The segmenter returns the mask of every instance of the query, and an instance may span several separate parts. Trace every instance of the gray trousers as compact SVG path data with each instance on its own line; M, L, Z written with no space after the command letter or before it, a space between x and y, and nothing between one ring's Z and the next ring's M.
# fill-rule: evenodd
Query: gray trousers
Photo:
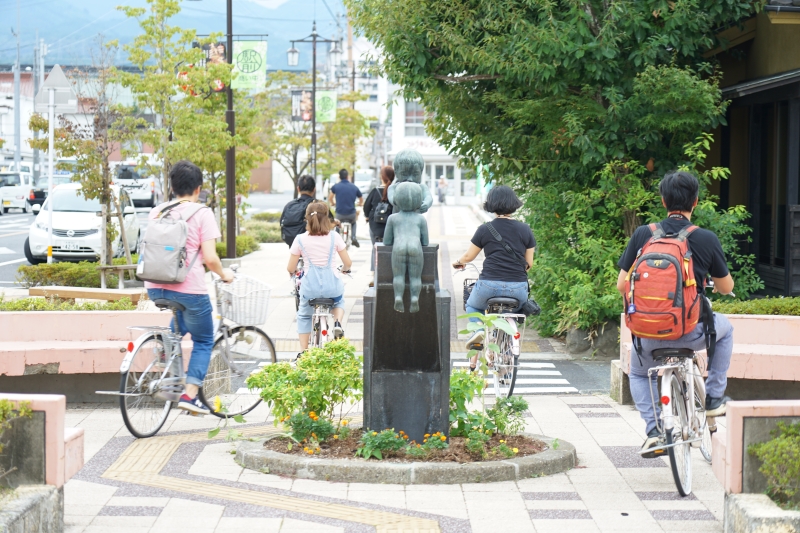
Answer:
M641 357L633 346L631 352L630 389L633 400L640 415L647 425L646 432L649 432L656 427L656 418L661 415L659 411L655 411L648 386L652 388L657 405L660 394L657 388L657 378L648 379L648 369L657 365L652 356L652 351L661 348L686 348L698 351L706 349L703 324L699 323L695 329L680 339L671 341L665 340L641 339L642 351ZM714 313L714 317L717 336L715 353L711 363L706 381L706 390L707 396L718 398L723 396L727 385L727 372L730 365L733 348L733 328L726 316Z

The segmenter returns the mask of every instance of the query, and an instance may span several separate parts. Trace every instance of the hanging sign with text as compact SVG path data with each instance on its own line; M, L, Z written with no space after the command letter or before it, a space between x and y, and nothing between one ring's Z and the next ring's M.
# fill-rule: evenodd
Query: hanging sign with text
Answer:
M235 41L233 48L233 72L235 75L232 84L233 89L264 89L266 82L267 48L267 41Z
M319 122L333 122L336 120L337 98L337 91L316 91L316 120Z

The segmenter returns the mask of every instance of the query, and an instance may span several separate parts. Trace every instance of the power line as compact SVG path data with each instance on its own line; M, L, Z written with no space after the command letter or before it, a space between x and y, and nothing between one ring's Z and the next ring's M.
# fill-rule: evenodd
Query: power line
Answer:
M67 38L82 30L98 21L103 18L107 16L107 15L116 11L116 9L112 9L107 12L99 17L93 20L80 28L65 36L52 43L51 46L57 44Z
M68 48L81 43L87 40L95 38L103 32L99 32L95 34L80 40L69 43L52 49L48 45L48 53L52 51L61 50ZM122 24L128 21L128 19L123 19L123 20L112 26L108 28L104 29L104 31L108 31L113 29Z
M261 20L287 22L304 22L313 21L313 18L291 19L282 18L262 17L250 15L242 15L234 13L233 18L243 18ZM223 17L225 17L226 13L219 12L192 7L183 6L181 10L194 11L216 15ZM324 19L320 22L328 21L330 19Z

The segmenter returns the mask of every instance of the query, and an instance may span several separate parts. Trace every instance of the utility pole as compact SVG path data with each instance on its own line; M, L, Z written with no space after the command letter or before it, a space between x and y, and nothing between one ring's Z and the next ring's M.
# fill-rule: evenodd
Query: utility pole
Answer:
M38 75L41 62L39 41L38 34L38 29L36 32L36 36L34 52L34 63L31 75L33 79L34 89L34 95L38 94L39 90L39 77ZM34 184L37 183L39 176L39 149L33 149L33 172ZM33 131L34 140L38 140L38 129Z
M14 70L14 124L15 146L14 160L16 172L21 170L21 107L20 84L20 72L21 68L20 61L20 0L17 0L17 25L15 34L17 42L16 50L17 52Z
M231 144L226 153L226 254L228 258L236 258L236 224L237 218L235 162L235 146ZM232 18L232 0L227 0L227 29L226 58L229 64L233 64L233 41ZM229 134L234 138L235 132L235 112L233 106L233 96L232 83L228 82L227 92L227 101L226 120Z
M349 19L348 20L347 30L348 34L348 68L351 72L351 92L355 92L355 62L353 56L353 31ZM351 108L355 109L355 103L354 100L351 104Z

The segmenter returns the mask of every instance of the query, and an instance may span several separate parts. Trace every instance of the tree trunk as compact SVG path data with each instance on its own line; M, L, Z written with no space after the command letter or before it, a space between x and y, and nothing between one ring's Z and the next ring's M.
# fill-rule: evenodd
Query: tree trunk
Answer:
M633 234L637 227L641 226L641 220L636 211L628 210L624 211L623 229L624 233L627 238L630 238Z

